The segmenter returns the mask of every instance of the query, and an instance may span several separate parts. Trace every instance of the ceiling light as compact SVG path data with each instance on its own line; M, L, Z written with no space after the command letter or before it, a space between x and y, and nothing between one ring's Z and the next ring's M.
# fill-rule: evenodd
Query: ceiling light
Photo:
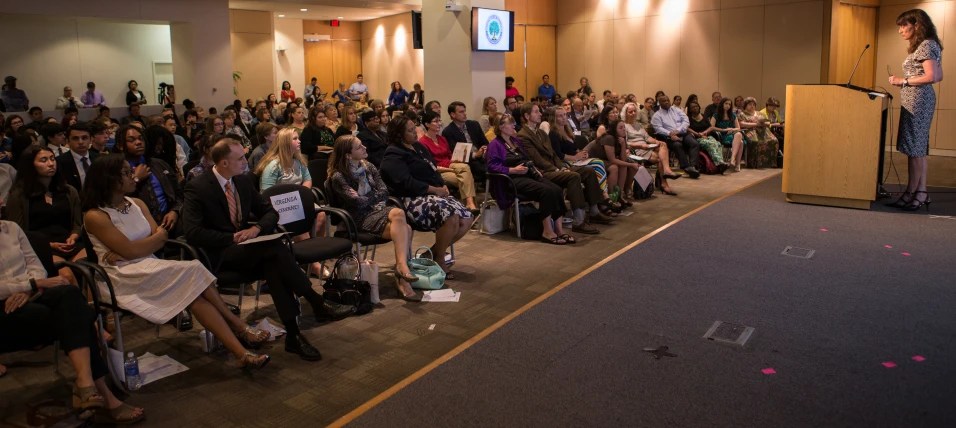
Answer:
M339 16L339 17L336 18L338 19L344 19L344 17L343 16Z
M283 18L286 16L283 14L278 15L279 18Z
M306 12L309 10L305 8L303 8L299 10L302 12Z

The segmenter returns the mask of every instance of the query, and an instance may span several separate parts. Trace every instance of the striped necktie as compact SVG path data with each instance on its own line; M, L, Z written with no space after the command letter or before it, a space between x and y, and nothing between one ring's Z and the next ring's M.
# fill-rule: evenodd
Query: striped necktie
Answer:
M224 187L228 206L230 220L234 226L237 230L239 229L238 210L236 198L234 193L232 189L231 183L227 182Z

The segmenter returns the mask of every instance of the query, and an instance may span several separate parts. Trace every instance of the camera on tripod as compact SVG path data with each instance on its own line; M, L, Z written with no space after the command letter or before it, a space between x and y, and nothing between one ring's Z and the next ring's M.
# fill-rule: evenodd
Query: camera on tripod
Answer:
M158 92L158 102L160 105L164 104L164 100L166 99L168 85L164 82L159 83Z

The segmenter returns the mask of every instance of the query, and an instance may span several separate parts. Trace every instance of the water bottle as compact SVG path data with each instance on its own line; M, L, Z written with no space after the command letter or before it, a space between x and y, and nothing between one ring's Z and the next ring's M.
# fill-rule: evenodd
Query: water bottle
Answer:
M135 357L133 352L129 352L126 360L124 364L124 367L127 380L127 388L131 391L139 390L142 386L142 379L139 372L138 360Z

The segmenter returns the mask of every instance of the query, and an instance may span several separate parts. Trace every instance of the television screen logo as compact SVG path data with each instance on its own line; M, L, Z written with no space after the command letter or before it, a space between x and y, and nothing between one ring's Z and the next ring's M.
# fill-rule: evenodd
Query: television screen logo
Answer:
M486 23L486 27L485 31L488 42L494 45L499 43L501 41L503 34L502 28L502 24L500 20L497 15L491 15Z

